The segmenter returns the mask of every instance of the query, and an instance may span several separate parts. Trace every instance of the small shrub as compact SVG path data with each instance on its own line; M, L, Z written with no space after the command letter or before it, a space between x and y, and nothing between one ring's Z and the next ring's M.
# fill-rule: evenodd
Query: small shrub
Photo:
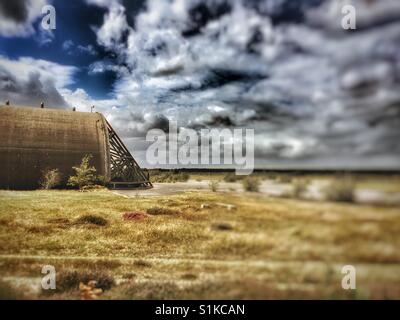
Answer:
M41 189L43 189L47 190L52 189L60 185L61 181L61 175L58 169L50 169L42 172L42 177L39 184L40 184Z
M302 198L307 190L308 186L308 181L303 179L296 179L293 184L292 197L298 199Z
M94 215L83 215L77 219L75 223L78 224L88 224L100 226L106 226L108 223L108 221L102 217Z
M152 207L148 209L147 208L147 213L151 215L176 215L180 213L180 212L175 210L163 207Z
M62 271L57 273L56 278L56 290L46 290L46 292L52 291L55 292L63 292L71 290L79 290L79 283L88 283L91 281L96 281L96 287L103 290L108 290L115 285L115 281L112 275L105 272L99 271L92 272L84 271L75 271Z
M337 178L332 182L330 184L325 190L325 195L326 199L330 201L345 202L354 202L355 192L355 184L354 180L349 177L345 177L341 178Z
M260 181L258 178L249 176L242 180L242 184L245 191L254 192L259 192L260 182Z
M72 187L77 187L81 190L90 188L96 185L106 184L106 178L102 176L98 176L96 168L94 166L90 166L90 161L93 157L91 155L87 155L83 157L80 165L77 167L73 167L74 172L75 170L75 175L69 177L68 185Z
M177 176L178 181L183 182L185 182L189 180L190 176L189 174L184 172L180 172Z
M235 173L231 172L229 173L228 173L224 176L223 180L226 182L236 182L238 180L238 176Z
M211 180L210 182L209 180L209 187L211 191L216 192L218 191L219 185L219 181L215 180Z

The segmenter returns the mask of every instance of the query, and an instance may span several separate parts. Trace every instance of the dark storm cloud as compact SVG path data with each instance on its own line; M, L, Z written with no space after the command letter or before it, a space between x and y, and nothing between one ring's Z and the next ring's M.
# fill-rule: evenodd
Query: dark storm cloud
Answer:
M42 8L48 3L48 0L0 0L0 36L9 37L25 37L35 33L34 24L40 16Z
M108 118L118 130L122 137L127 138L141 137L141 138L145 137L148 131L154 129L160 129L165 132L169 132L169 120L164 115L151 113L139 114L131 112L132 111L121 109L123 110L115 110L109 113ZM125 124L129 121L129 125Z
M246 82L250 84L258 81L258 80L267 78L267 75L259 74L254 72L238 71L227 69L210 69L208 73L205 74L198 84L194 85L190 84L175 88L170 89L174 92L191 91L199 91L209 89L222 87L229 84L234 83L241 83L243 86Z
M269 18L274 25L285 23L300 23L305 22L306 18L307 11L312 8L320 6L325 0L303 0L299 1L287 0L270 1L248 0L245 4L248 8L252 8L257 10L261 14Z
M0 96L3 104L8 99L12 105L38 105L42 102L49 106L56 107L65 107L67 104L61 92L65 86L71 83L71 75L75 72L75 68L67 66L63 66L42 60L35 60L31 58L21 58L17 60L10 60L4 57L0 56Z
M55 107L63 107L67 104L52 82L43 83L40 78L40 74L36 72L29 73L25 81L19 81L10 73L0 67L0 95L5 101L8 100L15 105L34 105L39 106L41 102L46 101L46 104Z
M0 10L7 19L13 20L18 23L24 22L27 20L28 16L28 1L26 0L1 0L0 3Z
M232 9L232 4L228 1L206 1L194 3L188 10L189 22L186 28L182 31L182 35L188 37L197 35L201 33L201 29L207 25L210 21L216 20L225 14L229 13Z

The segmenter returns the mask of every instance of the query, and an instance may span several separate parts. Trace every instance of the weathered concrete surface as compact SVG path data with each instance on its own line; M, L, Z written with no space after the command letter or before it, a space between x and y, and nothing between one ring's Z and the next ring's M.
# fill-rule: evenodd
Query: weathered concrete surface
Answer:
M89 154L93 156L92 162L99 174L109 176L109 151L107 133L103 116L98 113L86 113L67 110L41 108L0 106L0 189L30 189L37 188L43 170L57 168L62 173L64 181L73 173L72 166L78 165L84 155Z
M198 181L194 180L188 180L187 182L165 183L153 183L153 189L145 190L118 190L115 193L128 197L134 197L138 196L143 197L166 196L180 194L186 192L210 192L209 180ZM400 205L400 194L362 188L355 191L355 199L356 203L369 204ZM271 180L262 180L258 194L273 197L286 197L290 198L290 194L293 188L292 183L281 183ZM304 199L318 201L324 201L324 190L329 181L322 181L317 180L311 181L303 197ZM220 181L218 187L218 192L222 192L241 193L245 192L240 182L235 182L229 183Z

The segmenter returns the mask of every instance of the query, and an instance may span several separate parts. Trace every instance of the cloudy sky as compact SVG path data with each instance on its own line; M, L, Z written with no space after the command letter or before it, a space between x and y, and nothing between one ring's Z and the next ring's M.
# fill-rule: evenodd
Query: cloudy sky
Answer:
M340 0L170 0L125 1L99 0L0 0L0 100L22 105L37 105L43 100L47 105L60 108L76 107L80 111L89 111L91 105L104 114L118 132L141 165L146 166L145 151L150 144L144 140L148 130L154 128L168 129L168 120L176 120L181 128L254 128L256 164L260 168L400 168L400 0L351 0L357 11L357 30L346 31L341 28L342 17ZM48 31L41 28L42 7L51 3L56 9L56 30Z

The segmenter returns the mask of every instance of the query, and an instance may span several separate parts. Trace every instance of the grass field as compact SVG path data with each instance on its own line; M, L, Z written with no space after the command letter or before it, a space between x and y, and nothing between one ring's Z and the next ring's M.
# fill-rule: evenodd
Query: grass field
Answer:
M266 299L270 298L371 299L400 299L400 207L395 205L373 205L306 200L267 196L258 193L216 192L206 191L148 198L139 196L127 198L106 190L88 192L68 191L0 191L0 296L35 299L80 299L79 283L94 279L105 292L98 297L104 299ZM57 290L43 292L40 287L42 265L54 265L57 272ZM355 266L357 271L357 290L343 290L341 286L341 267L349 264ZM392 185L384 187L395 193L398 180L393 180ZM124 213L138 213L124 219ZM362 182L375 187L380 183ZM230 209L222 204L235 205Z

